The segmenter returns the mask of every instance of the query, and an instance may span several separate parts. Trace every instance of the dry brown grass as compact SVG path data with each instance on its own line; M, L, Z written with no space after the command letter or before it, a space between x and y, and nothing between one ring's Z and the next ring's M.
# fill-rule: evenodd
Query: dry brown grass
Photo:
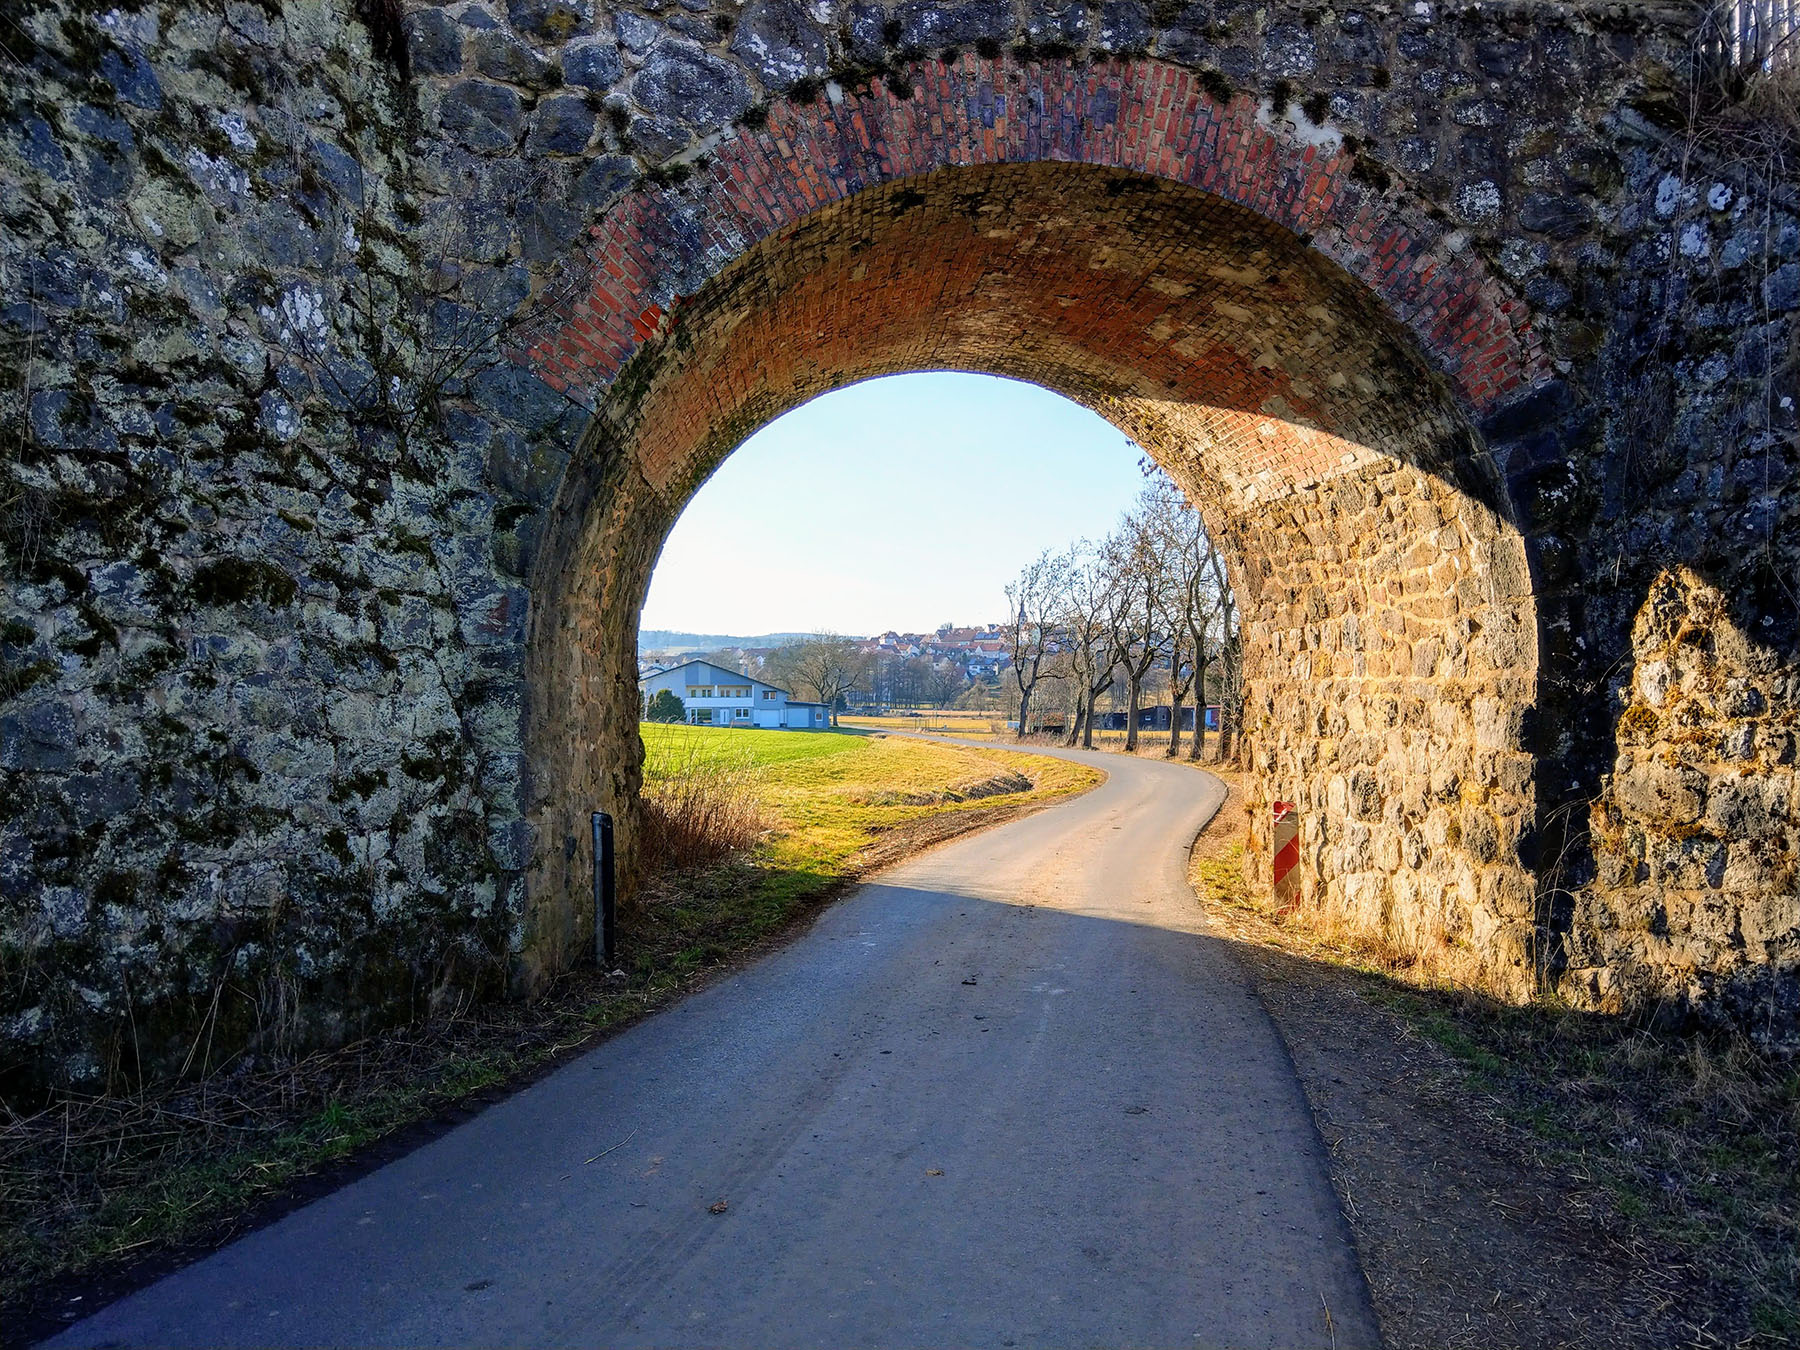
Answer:
M1470 1130L1517 1173L1517 1186L1529 1195L1576 1197L1544 1206L1541 1241L1577 1262L1584 1243L1606 1251L1640 1293L1678 1276L1685 1291L1669 1314L1681 1321L1683 1342L1698 1345L1800 1345L1800 1064L1760 1051L1742 1037L1663 1032L1624 1019L1576 1011L1545 997L1522 1001L1495 997L1468 971L1469 954L1442 941L1409 944L1317 914L1276 915L1244 882L1243 856L1249 820L1233 775L1223 774L1232 790L1224 809L1195 845L1190 871L1196 892L1216 930L1250 947L1254 970L1285 969L1284 982L1335 982L1342 995L1320 1001L1347 1018L1389 1015L1450 1054L1462 1077L1449 1091L1418 1099L1445 1154L1429 1165L1456 1175L1463 1162L1450 1154ZM1316 1098L1363 1069L1309 1043L1352 1044L1361 1031L1286 1017L1265 991L1298 1064L1316 1062L1328 1079L1307 1089ZM1387 1167L1378 1155L1383 1132L1375 1128L1361 1141L1363 1168L1418 1177L1417 1158ZM1399 1304L1455 1304L1441 1289L1400 1290ZM1403 1249L1411 1238L1401 1232L1370 1235L1370 1248ZM1439 1261L1405 1278L1442 1282L1456 1279ZM1654 1337L1621 1332L1617 1344L1663 1343ZM1445 1344L1446 1328L1432 1326L1423 1343ZM1352 1224L1377 1221L1352 1212Z
M1214 823L1199 837L1190 856L1190 882L1220 928L1242 940L1269 944L1300 958L1333 961L1422 988L1473 990L1504 998L1512 991L1498 986L1474 952L1440 930L1399 933L1369 927L1330 907L1300 909L1283 915L1266 896L1253 894L1244 875L1244 849L1250 828L1241 772L1211 763L1205 767L1225 782L1229 794Z
M1791 184L1793 156L1800 145L1800 63L1795 36L1791 34L1767 62L1750 62L1734 67L1714 65L1709 78L1703 74L1691 91L1689 136L1701 147L1731 161L1771 171L1774 180Z
M672 757L645 781L641 798L642 859L648 877L655 878L673 871L708 865L753 847L769 830L770 822L758 797L755 766L748 756L732 758L705 751L698 739L669 745Z
M46 1333L60 1314L94 1310L97 1301L81 1273L117 1271L126 1263L198 1240L210 1247L236 1234L237 1224L254 1206L370 1143L547 1061L664 1000L672 990L649 980L607 981L590 971L564 980L534 1004L480 1004L442 1009L427 1021L284 1064L240 1067L193 1082L163 1084L127 1095L63 1094L48 1108L0 1120L0 1309L0 1343L16 1344Z

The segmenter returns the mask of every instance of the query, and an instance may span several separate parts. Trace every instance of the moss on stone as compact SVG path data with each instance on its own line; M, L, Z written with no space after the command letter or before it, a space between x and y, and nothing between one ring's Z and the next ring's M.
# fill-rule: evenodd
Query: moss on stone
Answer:
M90 638L70 644L70 649L92 660L106 645L116 650L120 647L120 635L116 626L103 615L99 613L91 602L85 601L77 606L77 612L90 631Z
M334 803L340 804L353 798L366 798L381 788L388 786L389 776L386 769L375 769L357 773L336 779L327 798Z
M131 905L138 896L140 878L136 872L114 870L106 873L94 888L93 897L96 904Z
M6 701L17 697L40 682L54 679L58 672L56 664L46 659L16 664L0 661L0 701Z
M348 843L348 836L345 830L340 827L334 827L324 832L323 842L328 850L342 863L347 865L352 862L353 856Z
M430 559L434 557L434 552L429 540L423 536L404 527L397 526L393 532L395 548L402 553L410 553Z
M1378 192L1386 192L1392 184L1392 179L1385 167L1368 156L1358 153L1353 159L1350 172L1352 180L1363 184Z
M195 573L189 588L197 602L206 605L220 605L261 602L279 607L291 604L297 593L297 582L283 570L263 561L231 557L203 564Z

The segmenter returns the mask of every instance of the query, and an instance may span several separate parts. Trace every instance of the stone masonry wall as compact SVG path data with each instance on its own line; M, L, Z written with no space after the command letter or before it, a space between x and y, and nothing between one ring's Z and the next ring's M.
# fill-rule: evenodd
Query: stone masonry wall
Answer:
M1715 113L1682 129L1662 156L1641 145L1626 155L1618 225L1630 237L1570 302L1597 339L1598 314L1612 313L1590 380L1605 391L1607 418L1594 430L1587 459L1565 469L1542 461L1519 478L1541 525L1536 571L1567 598L1547 605L1547 633L1568 687L1582 691L1585 715L1539 727L1540 754L1564 776L1545 824L1540 869L1561 989L1580 1004L1722 1023L1791 1042L1800 1023L1800 882L1795 873L1795 720L1800 711L1800 443L1796 442L1793 311L1800 300L1800 236L1789 194L1751 138L1735 136Z
M1492 513L1498 537L1521 532L1538 616L1537 642L1499 642L1539 651L1535 702L1481 707L1481 732L1448 725L1390 736L1378 813L1400 832L1417 819L1416 765L1442 749L1481 766L1482 783L1445 792L1432 834L1454 849L1472 811L1475 862L1457 875L1424 876L1409 863L1395 885L1446 911L1441 930L1505 972L1525 969L1575 999L1616 1007L1663 998L1726 1010L1761 999L1770 1026L1792 1013L1799 913L1785 872L1718 898L1731 930L1778 933L1767 964L1732 956L1701 981L1615 941L1599 877L1613 840L1588 819L1610 797L1619 672L1630 667L1630 630L1660 567L1686 559L1732 579L1754 625L1792 632L1795 560L1780 544L1794 508L1785 340L1795 302L1793 223L1755 178L1685 129L1694 11L1409 9L1404 16L1302 15L1298 32L1275 9L1214 8L1192 83L1164 82L1142 61L1084 66L1073 83L1030 27L1013 56L1044 64L1022 70L991 58L1018 34L1005 11L963 17L955 36L978 50L945 65L908 60L905 20L844 66L788 75L799 102L749 107L723 141L702 136L665 170L664 186L629 194L608 213L519 339L550 382L593 401L634 353L681 326L685 305L751 241L872 182L948 164L1043 156L1128 165L1198 183L1284 223L1377 291L1476 411L1504 491L1468 494ZM1393 919L1368 866L1375 840L1352 825L1331 848L1324 814L1309 842L1320 896L1360 894L1352 909ZM1270 778L1267 794L1331 804L1333 728L1348 716L1283 689L1296 724L1329 730ZM1324 444L1300 434L1207 468L1242 494L1268 476L1316 490ZM1465 298L1495 283L1512 334L1471 322ZM1527 909L1505 876L1516 864L1537 874L1528 943L1518 931ZM1198 5L1146 45L1185 60L1179 27L1208 18ZM1400 279L1463 291L1443 304L1393 289ZM1210 112L1248 71L1261 98ZM1531 812L1515 811L1522 755L1532 759ZM1393 698L1409 720L1425 713L1418 693ZM1342 561L1321 548L1312 581ZM1484 891L1491 899L1480 918L1460 906ZM1791 639L1766 658L1791 669ZM1244 424L1213 431L1248 446ZM1773 817L1758 846L1780 850ZM1284 416L1296 406L1282 397L1262 410ZM1498 392L1485 373L1523 380Z
M1800 687L1793 666L1742 631L1723 594L1682 567L1659 575L1633 628L1633 671L1621 690L1616 759L1606 793L1593 817L1599 875L1578 898L1572 933L1569 981L1600 1006L1618 1009L1650 1001L1680 1011L1696 1009L1769 1035L1794 1019L1794 991L1774 976L1796 965L1800 900L1795 823L1800 817L1795 760Z
M198 1065L242 1050L327 1042L422 1008L448 984L502 990L520 937L522 642L530 539L514 534L520 503L547 491L532 436L558 423L565 404L483 350L484 313L515 305L524 283L513 258L447 283L432 270L468 248L467 221L444 215L413 141L417 122L362 25L334 4L234 4L28 10L6 40L31 73L7 86L0 275L4 333L4 613L0 613L0 1035L10 1069L92 1084Z
M863 192L765 240L683 304L677 341L648 343L626 380L633 397L607 406L580 464L597 480L568 512L567 593L548 603L573 626L536 639L545 667L579 659L583 671L535 681L555 701L533 756L558 767L544 781L576 786L543 831L575 832L588 794L608 788L579 766L633 763L629 700L635 689L630 633L658 546L690 493L749 430L817 392L872 375L933 365L1023 375L1085 402L1129 432L1202 502L1230 553L1245 605L1257 767L1271 795L1302 793L1308 809L1306 902L1424 941L1459 940L1489 955L1497 981L1515 989L1530 984L1535 887L1516 850L1535 808L1531 760L1518 739L1535 691L1535 624L1522 539L1474 494L1493 494L1492 469L1444 385L1398 351L1405 338L1332 267L1306 263L1295 242L1247 212L1173 184L1066 164L966 168ZM1272 406L1306 407L1310 428L1271 417ZM1305 491L1291 480L1295 462L1315 480ZM1256 361L1268 350L1293 354L1287 364Z
M1800 287L1800 227L1758 175L1684 130L1694 9L1685 5L1082 3L471 0L388 9L334 0L60 3L21 6L0 139L0 1027L9 1079L98 1082L327 1040L421 1009L447 987L527 991L585 951L585 809L630 811L639 766L624 712L636 609L661 534L708 468L767 417L854 374L966 362L1060 387L1132 431L1190 486L1232 549L1254 652L1250 696L1267 793L1307 804L1309 897L1386 924L1435 930L1605 1007L1659 1001L1778 1027L1795 1009L1800 926L1791 856L1796 462L1787 353ZM972 240L959 254L848 258L903 215L957 216ZM984 234L981 208L1051 195L1064 211ZM940 256L992 261L953 296L937 289ZM1063 169L1007 185L957 175L1007 165ZM1188 253L1191 277L1159 276L1154 241ZM1206 258L1195 224L1224 230Z
M1265 576L1239 589L1246 608L1244 742L1257 782L1247 860L1253 885L1270 886L1269 806L1285 792L1301 818L1298 904L1308 910L1329 909L1353 926L1408 950L1430 952L1453 946L1477 957L1491 985L1515 994L1531 991L1543 970L1534 878L1520 863L1520 844L1535 822L1535 764L1523 737L1536 694L1536 622L1523 541L1488 509L1405 466L1390 463L1336 480L1310 499L1288 503L1277 522L1258 523L1252 564ZM1311 554L1281 545L1296 536L1350 541L1348 548Z

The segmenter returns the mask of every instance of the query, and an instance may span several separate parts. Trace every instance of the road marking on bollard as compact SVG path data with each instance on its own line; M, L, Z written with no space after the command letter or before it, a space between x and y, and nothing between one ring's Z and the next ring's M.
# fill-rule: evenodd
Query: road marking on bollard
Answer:
M1299 857L1297 804L1277 800L1272 805L1273 824L1271 837L1272 861L1272 890L1277 912L1284 916L1293 913L1299 906L1299 876L1296 869Z

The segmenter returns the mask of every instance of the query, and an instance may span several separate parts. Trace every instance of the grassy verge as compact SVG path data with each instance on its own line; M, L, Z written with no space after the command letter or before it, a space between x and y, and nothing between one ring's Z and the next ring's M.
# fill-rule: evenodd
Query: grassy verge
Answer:
M660 779L691 772L697 756L753 772L757 800L771 822L767 835L753 850L720 866L670 873L646 895L646 910L699 903L721 914L734 931L784 922L792 908L918 846L988 822L999 812L1010 812L1091 787L1102 775L1072 762L988 747L961 747L885 736L720 730L674 726L646 726L646 793L655 793ZM718 908L733 896L727 915Z
M846 716L841 719L844 726L879 731L897 731L991 739L1010 738L1003 715L942 710L921 712L917 715L863 716Z
M1435 965L1371 939L1312 928L1299 915L1283 920L1247 889L1243 876L1244 807L1234 784L1232 799L1194 849L1190 879L1217 926L1232 937L1306 964L1338 969L1360 997L1447 1052L1463 1079L1453 1098L1421 1108L1443 1113L1448 1137L1490 1115L1506 1160L1578 1196L1586 1239L1635 1261L1646 1284L1672 1270L1682 1271L1688 1298L1675 1312L1696 1345L1792 1345L1800 1342L1800 1064L1758 1052L1744 1040L1658 1032L1625 1020L1582 1013L1545 1000L1514 1006L1447 980ZM1283 1025L1290 1038L1322 1034L1318 1028ZM1556 1222L1570 1223L1565 1203Z
M1016 741L1013 733L998 714L953 711L921 713L917 716L844 717L844 726L874 731L897 731L1007 743ZM1169 731L1141 730L1135 755L1145 758L1171 758L1167 753ZM1217 760L1217 733L1209 731L1201 760L1189 760L1188 755L1193 733L1183 730L1177 761L1208 768ZM1096 730L1092 735L1092 750L1122 754L1128 734L1125 730ZM1064 747L1064 737L1057 733L1034 733L1020 744L1030 747Z
M668 869L621 916L620 973L575 972L531 1004L491 1004L448 1010L438 1018L275 1068L224 1074L131 1097L67 1098L32 1116L0 1118L0 1309L0 1340L18 1344L101 1302L110 1288L134 1282L130 1264L215 1245L236 1233L256 1206L459 1104L488 1099L601 1035L661 1006L780 935L854 878L910 851L1099 782L1099 772L1066 762L1005 751L826 733L734 731L645 726L647 792L667 789L710 766L753 794L759 836L751 847L694 867Z

